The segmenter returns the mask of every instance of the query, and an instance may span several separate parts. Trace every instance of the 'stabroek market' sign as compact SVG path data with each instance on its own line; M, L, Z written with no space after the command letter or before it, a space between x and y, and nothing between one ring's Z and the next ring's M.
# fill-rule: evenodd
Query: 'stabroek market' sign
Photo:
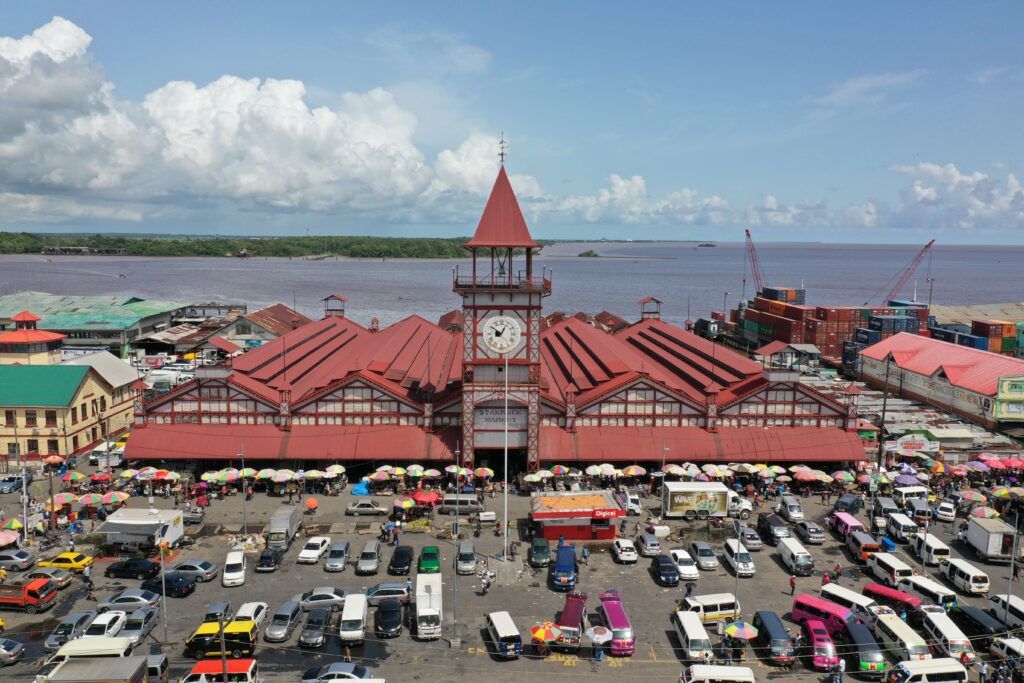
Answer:
M934 453L939 451L940 447L940 442L927 440L923 435L917 434L907 434L894 441L885 441L885 451L909 450Z

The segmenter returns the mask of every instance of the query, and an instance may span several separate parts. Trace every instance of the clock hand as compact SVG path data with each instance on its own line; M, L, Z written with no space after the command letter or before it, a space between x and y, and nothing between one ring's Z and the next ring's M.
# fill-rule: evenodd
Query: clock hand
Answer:
M494 327L494 336L497 337L502 337L504 332L505 332L506 328L504 327L501 328L501 332L500 330L499 332L497 327Z

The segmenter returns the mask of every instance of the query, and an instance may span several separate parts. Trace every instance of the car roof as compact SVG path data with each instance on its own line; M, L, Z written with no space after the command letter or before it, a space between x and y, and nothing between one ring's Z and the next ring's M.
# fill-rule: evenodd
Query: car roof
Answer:
M122 616L126 617L127 613L122 610L111 610L98 615L94 620L93 623L98 623L102 624L110 621Z
M319 586L312 589L311 590L312 593L334 593L338 590L342 590L343 593L343 590L333 586Z
M289 599L284 602L279 606L275 612L275 614L286 613L290 613L294 611L299 606L299 602L293 599Z
M705 547L710 549L711 548L710 544L704 541L692 541L691 544L694 547L701 548Z
M328 608L315 608L309 611L309 618L313 617L314 615L319 618L324 618L329 617L331 613Z
M394 582L381 582L371 587L371 589L398 588L405 589L407 584L404 582L392 581Z
M634 541L630 539L621 538L616 540L616 543L623 546L635 546Z
M246 613L253 612L259 607L267 608L267 604L257 601L253 601L251 602L243 603L239 608L235 615L236 620L239 615L245 615Z
M144 606L136 609L127 616L133 619L142 618L151 613L155 613L155 610L148 606Z
M308 539L307 544L314 542L330 542L330 538L325 536L315 536Z

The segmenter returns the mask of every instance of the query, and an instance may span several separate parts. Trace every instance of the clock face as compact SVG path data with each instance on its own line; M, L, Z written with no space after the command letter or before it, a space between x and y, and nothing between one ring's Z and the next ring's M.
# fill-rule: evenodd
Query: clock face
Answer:
M514 318L507 316L494 316L486 319L483 324L481 331L482 338L487 348L496 353L505 354L516 348L520 341L522 332L519 322Z

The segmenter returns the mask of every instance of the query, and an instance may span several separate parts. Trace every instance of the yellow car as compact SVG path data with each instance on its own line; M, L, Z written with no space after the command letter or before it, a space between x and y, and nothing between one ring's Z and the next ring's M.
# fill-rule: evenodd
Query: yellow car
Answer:
M43 567L52 567L64 569L68 571L80 573L84 571L86 567L93 565L95 558L76 552L65 552L49 559L38 562L36 566Z
M120 436L117 440L115 444L115 448L123 449L126 445L130 436L130 432L126 432Z

